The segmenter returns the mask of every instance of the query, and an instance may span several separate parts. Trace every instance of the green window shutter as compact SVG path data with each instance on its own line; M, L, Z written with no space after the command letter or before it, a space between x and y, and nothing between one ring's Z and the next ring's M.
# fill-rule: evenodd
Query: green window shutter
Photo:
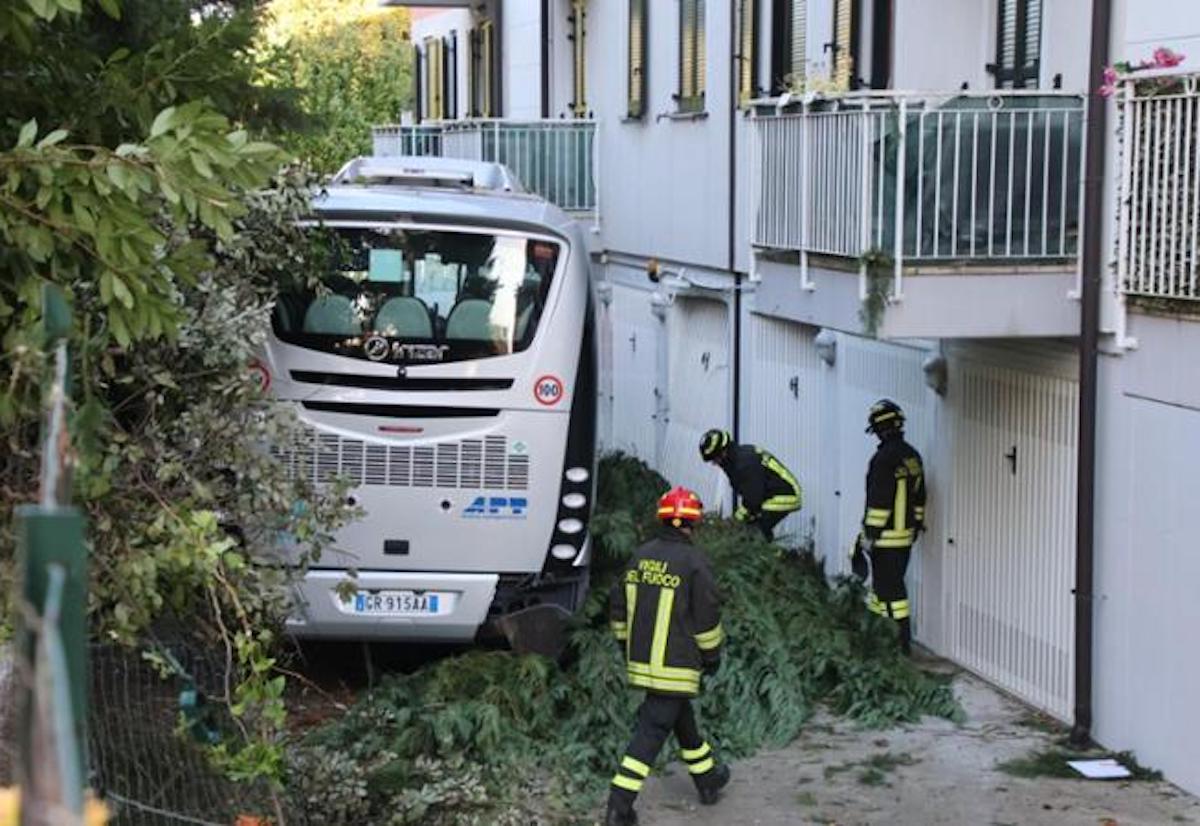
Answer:
M647 49L647 0L629 0L628 87L628 118L641 118L645 115L647 81L646 67Z
M739 28L739 45L738 66L739 70L738 85L740 105L746 106L757 94L756 74L756 38L757 30L756 21L757 5L754 0L739 0L738 24Z
M484 20L480 27L481 43L481 75L480 79L482 95L481 117L492 118L495 108L493 81L494 28L491 20Z
M704 104L706 66L705 27L705 0L680 0L679 90L677 97L679 111L698 112L703 110Z
M797 79L805 79L807 74L807 9L806 0L791 0L791 15L790 74Z
M695 66L696 62L695 43L697 0L681 0L680 5L681 10L679 55L680 57L679 74L680 81L679 94L681 106L685 106L696 96L695 81Z
M853 0L836 0L835 8L834 31L835 56L833 78L836 88L842 90L849 90L854 71L853 60Z
M574 78L574 99L572 103L573 114L577 117L583 117L587 114L586 93L586 59L585 40L586 30L585 26L586 14L585 0L572 0L572 12L571 16L573 48Z
M997 62L988 68L995 74L997 88L1021 88L1036 87L1039 77L1042 12L1040 0L998 0Z

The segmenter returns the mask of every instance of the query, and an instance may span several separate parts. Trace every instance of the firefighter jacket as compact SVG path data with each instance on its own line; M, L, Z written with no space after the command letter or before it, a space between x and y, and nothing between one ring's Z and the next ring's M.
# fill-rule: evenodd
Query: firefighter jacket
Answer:
M788 512L798 510L803 502L800 484L787 468L767 450L750 445L733 445L727 451L721 465L734 491L740 498L743 506L752 517L764 512Z
M926 494L922 460L918 452L897 433L881 442L869 465L866 484L866 503L863 521L863 535L878 548L908 549L913 545L919 532L924 529Z
M610 619L613 632L625 645L628 680L631 685L656 693L692 697L699 693L701 671L718 663L724 635L719 616L719 596L707 556L680 531L665 526L660 536L638 548L613 589L610 600Z

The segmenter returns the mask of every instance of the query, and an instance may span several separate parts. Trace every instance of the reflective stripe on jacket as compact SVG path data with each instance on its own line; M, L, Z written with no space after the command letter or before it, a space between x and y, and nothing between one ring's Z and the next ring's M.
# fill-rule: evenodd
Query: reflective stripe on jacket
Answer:
M735 445L730 447L721 466L746 510L753 516L763 512L789 512L797 510L802 506L802 492L800 484L789 470L767 450L750 445Z
M921 455L900 436L896 435L881 442L869 465L866 486L866 505L863 520L863 533L878 548L908 548L912 546L919 530L924 528L925 516L926 490Z
M614 635L625 642L628 679L631 685L658 693L695 696L699 693L701 671L704 663L719 659L724 633L720 623L718 594L707 556L679 531L667 528L662 535L638 548L610 594L610 620Z

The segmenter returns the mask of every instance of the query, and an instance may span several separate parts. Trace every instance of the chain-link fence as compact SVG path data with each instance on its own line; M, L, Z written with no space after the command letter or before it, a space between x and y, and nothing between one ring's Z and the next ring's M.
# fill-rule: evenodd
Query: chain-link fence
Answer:
M108 804L113 823L122 826L171 826L175 824L209 824L231 826L244 816L243 823L281 821L272 792L264 783L238 783L225 778L209 761L205 748L227 736L230 722L226 706L205 699L224 694L224 665L211 656L189 653L184 645L162 648L163 665L151 662L138 652L112 646L94 646L89 649L88 731L90 787ZM0 651L0 786L15 783L14 742L18 672L14 670L11 646Z

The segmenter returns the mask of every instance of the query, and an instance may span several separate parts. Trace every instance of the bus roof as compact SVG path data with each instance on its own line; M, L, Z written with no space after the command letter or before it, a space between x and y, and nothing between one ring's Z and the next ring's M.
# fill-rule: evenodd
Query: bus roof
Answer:
M394 220L399 217L433 221L544 230L565 236L572 221L566 213L538 196L524 193L509 171L502 165L467 161L451 162L435 158L382 158L352 160L334 178L330 185L314 199L313 206L319 216L328 220Z

